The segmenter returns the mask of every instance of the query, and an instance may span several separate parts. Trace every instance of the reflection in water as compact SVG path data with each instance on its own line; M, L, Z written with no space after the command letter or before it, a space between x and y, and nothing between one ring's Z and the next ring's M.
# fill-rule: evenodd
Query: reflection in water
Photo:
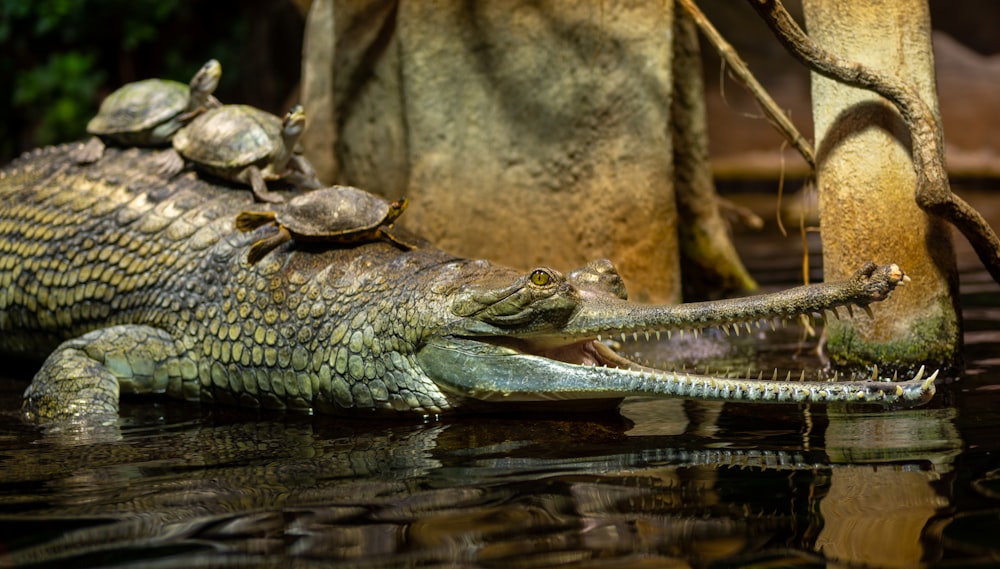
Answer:
M157 423L125 427L119 441L77 444L47 438L6 418L0 463L0 529L8 566L147 564L153 558L160 567L350 562L370 568L462 564L486 567L612 566L741 564L755 562L814 563L818 558L901 568L938 556L921 532L950 502L936 483L952 470L959 445L951 408L915 410L912 415L827 413L775 406L770 417L749 420L750 405L728 411L678 401L626 403L625 416L658 418L674 426L671 435L638 435L654 426L613 419L607 422L500 419L420 425L329 422L321 418L246 413L166 405ZM908 428L925 439L901 437Z
M933 485L954 468L955 457L961 453L961 439L954 423L955 408L924 408L889 414L852 414L829 410L826 434L826 450L832 461L849 465L832 471L828 492L819 505L824 527L817 539L816 549L827 557L848 562L872 564L881 567L913 567L940 552L925 550L922 537L927 524L950 504L949 497L939 494Z
M930 483L939 477L937 473L882 466L866 465L837 468L832 472L828 491L820 503L820 513L825 524L816 541L816 550L827 557L841 561L870 564L881 567L914 567L927 557L921 538L926 525L949 501L937 494Z

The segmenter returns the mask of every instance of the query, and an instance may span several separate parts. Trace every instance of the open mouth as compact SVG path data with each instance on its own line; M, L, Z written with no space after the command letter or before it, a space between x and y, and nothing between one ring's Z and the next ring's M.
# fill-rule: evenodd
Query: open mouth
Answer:
M451 336L434 339L420 350L418 357L425 372L444 390L464 397L493 402L553 401L591 399L619 399L638 395L735 402L768 403L853 403L876 404L886 407L910 407L926 403L933 395L936 372L926 378L922 368L913 378L901 382L867 380L853 381L808 380L803 376L789 374L781 381L777 373L758 373L741 378L709 371L699 373L683 369L670 371L641 364L620 354L595 337L581 339L546 337Z
M655 372L654 368L649 368L629 359L615 351L604 342L595 338L590 338L560 342L554 339L503 337L475 337L475 340L511 350L519 354L536 356L568 364L583 366L596 366L634 370L646 369Z
M854 380L890 382L899 378L881 377L877 365L868 370L836 370L819 354L815 341L804 340L801 328L796 325L774 325L766 338L755 338L751 336L752 327L740 322L731 329L742 328L747 332L741 335L719 329L688 330L683 333L676 331L669 340L667 334L644 335L636 334L621 334L622 341L606 339L600 336L576 340L570 339L486 336L469 338L511 351L512 355L534 356L577 366L591 366L651 373L697 373L724 378L741 378L749 380L822 381ZM817 321L811 320L808 327L816 327Z
M780 381L778 372L740 375L686 369L644 364L603 343L605 337L659 340L663 337L705 335L706 330L719 328L717 336L749 336L746 345L756 345L755 329L778 328L787 318L837 316L838 307L867 309L868 304L883 299L907 278L897 266L867 263L848 280L801 287L753 297L666 306L633 304L619 298L591 299L568 313L558 303L542 306L565 320L557 326L527 317L532 315L517 303L498 306L491 296L491 313L484 313L480 303L463 304L457 314L466 318L474 313L483 326L496 329L549 330L553 332L495 333L439 336L429 339L416 354L420 367L443 391L460 397L494 401L527 401L581 399L617 399L637 395L732 402L773 403L861 403L895 407L911 407L925 403L934 395L936 372L925 378L922 367L912 378L897 381L792 379L790 374ZM757 361L751 352L749 362ZM699 329L684 333L680 329Z

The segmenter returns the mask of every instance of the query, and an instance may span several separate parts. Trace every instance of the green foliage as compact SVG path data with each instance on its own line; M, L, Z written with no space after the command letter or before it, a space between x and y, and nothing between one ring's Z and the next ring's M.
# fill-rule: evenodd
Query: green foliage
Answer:
M194 0L0 0L0 83L7 87L0 90L0 165L26 149L85 138L85 127L105 96L125 83L155 76L186 82L204 62L213 57L223 62L224 75L217 95L225 93L223 100L245 102L278 112L298 79L298 57L301 47L302 18L292 3L273 0L216 0L207 3ZM250 39L252 29L259 37Z
M121 54L128 54L156 40L163 22L175 14L179 0L4 0L0 5L0 40L13 48L0 65L5 74L13 72L12 90L3 106L6 115L1 132L5 147L10 145L14 129L25 130L20 137L27 136L34 145L50 144L84 136L86 123L96 110L107 75L103 64Z
M14 86L12 105L15 109L34 120L36 130L34 134L39 144L48 144L80 136L81 125L85 125L92 113L90 106L104 78L104 72L94 69L94 56L90 53L69 52L52 54L47 62L19 74Z

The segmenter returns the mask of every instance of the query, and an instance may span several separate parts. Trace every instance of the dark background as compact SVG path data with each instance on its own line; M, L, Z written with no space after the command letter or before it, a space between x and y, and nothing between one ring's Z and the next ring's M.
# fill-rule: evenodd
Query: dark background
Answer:
M214 57L223 63L223 79L216 96L224 102L251 104L280 115L298 99L302 34L309 0L220 0L211 2L188 0L1 0L0 9L0 97L0 165L30 148L84 138L86 124L106 95L124 83L150 77L170 78L186 83L203 62ZM699 4L768 88L774 87L778 100L789 75L807 78L808 73L789 58L746 4L735 0L701 0ZM934 26L984 57L1000 52L1000 3L989 0L930 1ZM711 47L705 46L706 87L718 89L720 67ZM713 128L714 145L724 151L724 134ZM797 111L806 133L811 126L805 111ZM748 134L742 127L732 141ZM795 13L797 1L786 2ZM726 105L739 105L733 97Z
M186 83L204 62L214 57L223 64L223 77L216 94L223 102L251 104L281 115L297 98L304 13L290 0L220 0L198 2L190 0L1 0L0 11L0 82L6 87L0 90L0 163L4 163L30 148L82 138L87 122L105 96L124 83L151 77L170 78Z

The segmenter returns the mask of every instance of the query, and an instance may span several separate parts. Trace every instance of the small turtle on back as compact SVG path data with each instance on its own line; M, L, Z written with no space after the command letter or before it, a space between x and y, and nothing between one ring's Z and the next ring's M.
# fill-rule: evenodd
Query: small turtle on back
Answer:
M96 162L103 155L106 141L127 146L157 147L169 145L174 134L186 123L208 108L218 107L219 103L212 95L218 85L222 72L220 63L213 59L203 65L187 85L176 81L157 79L148 79L124 85L104 99L97 115L88 122L87 131L94 136L76 151L74 158L81 164Z
M318 243L345 244L368 242L385 239L404 250L411 250L413 246L399 239L387 230L403 212L409 202L404 198L391 202L360 189L348 186L333 186L309 192L292 199L279 211L243 211L236 218L235 225L240 231L247 232L267 224L275 224L278 229L277 233L255 242L248 251L248 263L255 264L273 249L290 240Z
M191 162L197 170L225 179L250 185L258 201L277 203L284 201L283 197L268 190L265 182L282 179L292 181L297 186L308 189L320 186L311 165L302 156L294 153L295 145L304 130L305 116L300 104L290 110L283 120L272 114L248 105L224 105L201 114L173 137L173 153L166 154L161 162L161 173L171 176L183 168L184 160Z

